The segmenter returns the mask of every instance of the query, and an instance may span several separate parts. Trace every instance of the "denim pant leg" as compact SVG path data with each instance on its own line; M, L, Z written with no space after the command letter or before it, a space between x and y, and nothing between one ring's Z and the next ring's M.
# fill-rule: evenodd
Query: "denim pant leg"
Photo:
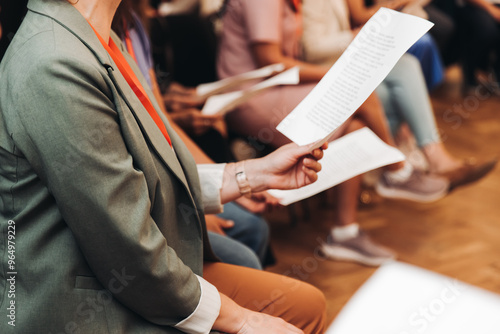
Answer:
M444 66L437 47L431 35L427 33L416 42L408 51L408 53L416 57L419 61L428 90L430 91L443 81L444 77Z
M260 261L252 250L243 244L226 236L223 236L214 232L208 231L208 237L215 255L224 263L242 266L261 270L262 268Z
M425 81L418 61L411 55L405 54L398 62L379 87L377 91L382 102L393 134L395 134L400 124L404 122L408 124L417 141L418 147L423 147L429 144L440 141L439 134L429 96L425 85Z
M262 262L265 257L268 247L270 234L269 227L265 219L244 209L233 202L224 205L224 212L218 215L221 218L235 221L235 226L225 231L228 236L244 244L254 251Z

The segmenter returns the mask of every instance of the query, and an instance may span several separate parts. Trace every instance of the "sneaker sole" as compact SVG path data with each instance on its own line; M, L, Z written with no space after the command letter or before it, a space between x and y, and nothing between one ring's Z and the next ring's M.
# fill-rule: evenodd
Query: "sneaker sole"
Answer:
M323 244L321 248L322 253L328 258L333 260L354 262L373 267L377 267L387 262L394 260L396 258L376 258L365 256L359 253L342 247Z
M448 188L445 188L440 192L430 195L422 195L416 194L412 192L403 190L398 190L391 188L385 187L379 183L375 187L376 192L381 196L386 198L397 199L403 199L423 203L428 203L436 201L445 197L448 193Z

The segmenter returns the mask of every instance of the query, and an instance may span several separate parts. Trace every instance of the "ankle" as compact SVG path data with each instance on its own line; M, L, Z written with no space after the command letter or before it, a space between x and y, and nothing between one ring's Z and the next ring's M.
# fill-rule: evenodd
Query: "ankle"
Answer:
M386 177L390 182L399 183L407 181L410 177L413 172L413 168L410 163L405 163L403 167L397 170L393 171L389 170L384 173Z
M331 235L334 240L337 241L341 242L347 240L357 237L359 234L359 225L356 223L352 223L344 226L337 226L332 228L330 232Z

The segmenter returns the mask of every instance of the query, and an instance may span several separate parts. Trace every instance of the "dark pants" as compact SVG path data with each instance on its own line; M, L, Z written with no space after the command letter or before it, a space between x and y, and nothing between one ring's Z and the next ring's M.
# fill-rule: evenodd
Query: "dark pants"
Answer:
M459 17L461 30L460 33L463 38L462 51L463 49L463 68L464 80L466 85L477 85L477 80L475 74L476 70L489 70L492 66L498 78L500 74L500 62L498 58L500 55L500 24L484 10L476 6L471 5L467 5L459 10Z
M450 15L433 4L430 4L426 6L425 5L424 9L428 15L428 20L435 24L431 29L430 33L433 37L446 64L450 62L446 61L451 58L449 57L451 43L455 33L455 24L453 20Z

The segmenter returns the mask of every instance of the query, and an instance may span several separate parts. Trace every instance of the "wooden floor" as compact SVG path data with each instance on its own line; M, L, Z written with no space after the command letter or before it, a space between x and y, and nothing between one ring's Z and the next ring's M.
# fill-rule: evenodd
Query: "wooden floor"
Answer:
M500 165L491 174L473 185L457 189L444 199L432 204L417 204L403 201L383 200L375 197L371 205L364 205L360 208L358 216L359 223L374 239L398 252L400 261L411 263L492 291L500 293ZM319 240L325 238L333 220L334 201L325 201L325 195L309 199L306 203L310 209L310 218L300 220L295 227L290 226L288 210L281 210L269 215L273 235L272 242L278 262L270 271L287 275L309 282L323 291L326 297L328 321L332 321L346 302L372 273L375 269L349 263L326 261L317 255ZM500 156L500 97L470 95L464 99L460 94L460 75L456 67L447 72L446 82L432 98L439 129L443 132L444 145L454 154L461 157L476 157L482 159Z

